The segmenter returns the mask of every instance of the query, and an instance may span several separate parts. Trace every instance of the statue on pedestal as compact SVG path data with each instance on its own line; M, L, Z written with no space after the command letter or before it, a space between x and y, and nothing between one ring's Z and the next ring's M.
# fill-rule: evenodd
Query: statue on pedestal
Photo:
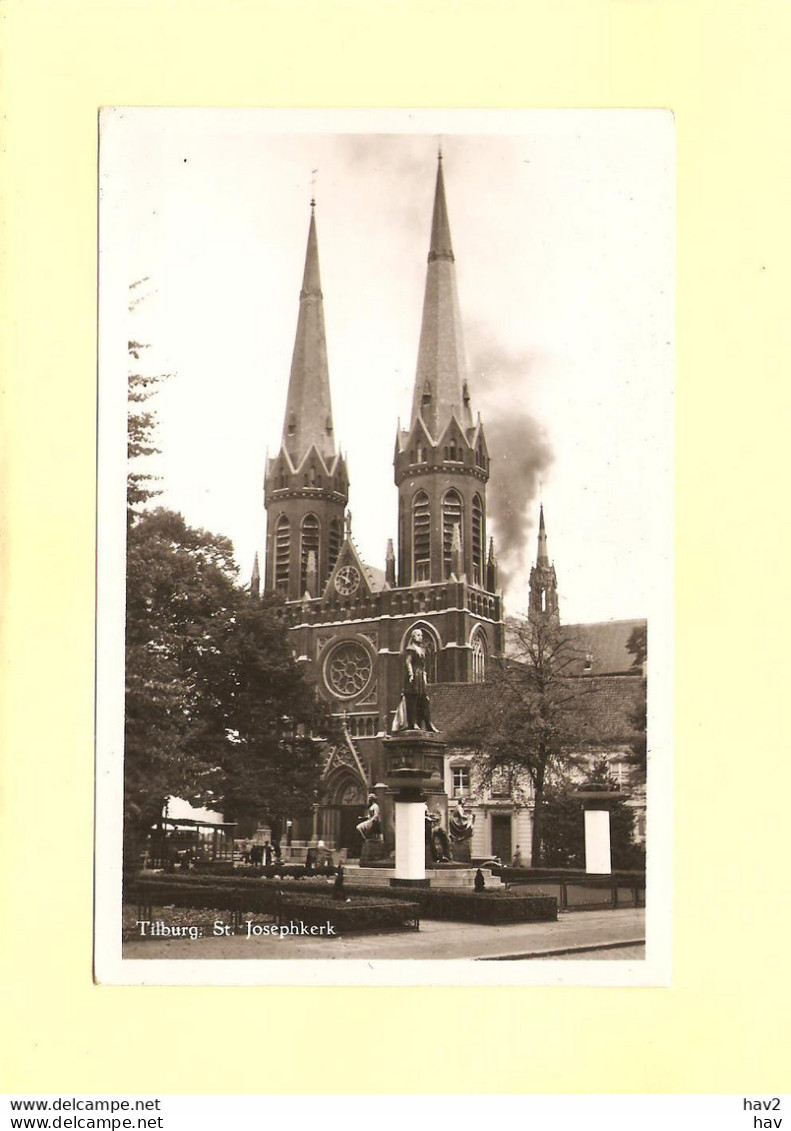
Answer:
M368 794L368 818L359 823L356 827L357 832L361 835L364 841L380 839L381 831L380 808L377 802L375 793Z
M441 823L441 816L436 810L431 811L426 804L425 818L426 824L426 839L430 849L430 854L433 862L443 863L452 862L451 846L448 835Z
M458 842L462 843L472 839L475 814L467 814L464 808L463 799L459 798L455 809L450 815L448 824L450 838L452 843Z
M404 653L404 680L402 697L393 724L393 732L404 730L424 730L431 733L438 733L431 721L426 674L426 650L422 629L416 628L410 635Z

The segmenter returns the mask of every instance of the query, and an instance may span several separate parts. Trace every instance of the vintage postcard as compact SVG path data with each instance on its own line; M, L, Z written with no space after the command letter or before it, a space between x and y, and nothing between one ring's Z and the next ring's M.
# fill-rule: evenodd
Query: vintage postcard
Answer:
M671 930L672 424L674 373L675 142L673 116L660 110L493 112L306 112L108 107L100 113L97 798L95 968L99 983L668 984Z

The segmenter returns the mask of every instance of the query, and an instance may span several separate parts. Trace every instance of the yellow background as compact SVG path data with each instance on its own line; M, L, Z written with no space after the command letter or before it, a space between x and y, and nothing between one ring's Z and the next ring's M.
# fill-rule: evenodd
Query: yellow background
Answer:
M3 455L0 722L3 797L0 850L6 1054L0 1089L19 1092L492 1091L788 1092L788 758L784 714L788 678L787 585L789 361L789 5L786 0L555 0L551 2L243 2L6 0L0 7L2 107L0 173ZM101 104L536 107L665 106L676 114L678 167L677 566L674 973L670 989L478 989L98 988L91 981L93 778L96 192L97 109Z

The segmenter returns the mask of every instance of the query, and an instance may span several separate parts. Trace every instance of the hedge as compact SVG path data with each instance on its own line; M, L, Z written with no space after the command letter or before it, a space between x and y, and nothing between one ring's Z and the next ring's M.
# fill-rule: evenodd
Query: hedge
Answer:
M185 877L168 877L161 880L142 880L131 886L126 899L147 906L175 906L203 909L228 910L239 922L244 913L266 914L275 917L279 924L298 919L308 925L320 925L329 921L337 933L353 931L417 928L419 921L419 907L416 901L395 900L372 897L356 898L348 902L335 900L327 889L321 892L300 890L284 892L277 886L268 884L221 884L208 882L184 883Z
M209 875L213 877L225 876L263 878L302 878L308 876L331 876L337 874L337 868L326 865L309 869L304 865L273 864L268 866L260 865L235 865L226 862L214 863L195 864L193 872L184 871L183 875Z
M293 903L317 897L328 899L334 907L349 907L361 900L375 900L383 906L393 901L417 904L421 918L450 921L476 922L490 925L523 922L555 921L557 917L557 897L536 892L524 893L494 891L479 893L463 890L380 887L354 884L344 888L344 895L352 902L341 904L332 899L328 882L301 880L286 888L267 880L231 877L212 877L187 875L138 880L130 893L131 898L146 898L150 903L155 892L157 903L206 908L221 906L237 912L254 911L277 913L280 899Z

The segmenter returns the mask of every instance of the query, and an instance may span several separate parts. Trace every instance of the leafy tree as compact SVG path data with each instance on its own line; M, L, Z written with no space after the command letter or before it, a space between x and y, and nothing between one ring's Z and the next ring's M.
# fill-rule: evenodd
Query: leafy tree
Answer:
M547 790L542 805L543 812L542 831L543 863L548 866L582 868L585 864L584 823L582 804L574 795L572 787L567 784L559 788L553 787ZM634 827L634 813L623 798L610 804L610 824L612 863L615 870L645 867L644 850L633 843ZM588 779L605 785L610 789L617 789L617 784L610 774L607 759L598 759Z
M160 453L153 440L156 427L156 414L145 406L155 392L158 384L165 379L165 374L148 375L131 369L128 376L128 400L129 404L127 450L129 469L127 480L127 503L129 510L128 518L160 491L154 486L159 477L139 469L137 461ZM130 340L128 347L129 358L139 362L142 351L149 347Z
M330 719L291 653L279 602L273 598L257 601L237 586L230 541L189 527L179 514L159 508L136 517L129 530L127 577L127 688L125 750L125 820L127 846L131 854L159 815L167 796L180 796L194 804L222 809L228 819L250 819L309 811L320 782L321 747L314 735L330 733Z
M511 656L492 671L493 709L479 724L473 737L479 752L476 765L483 785L490 785L495 776L505 771L514 779L526 774L532 785L535 804L532 838L532 859L535 865L542 862L543 827L546 816L544 801L548 789L560 786L576 767L587 764L589 751L595 745L595 736L587 708L592 687L589 681L571 678L580 660L580 651L572 636L549 619L533 623L524 617L510 621Z
M635 734L631 744L632 754L630 761L639 771L642 775L646 775L647 765L647 704L646 681L644 676L643 681L643 693L635 710L630 718ZM627 649L633 656L633 667L643 670L647 659L647 626L643 624L633 628L626 645Z

